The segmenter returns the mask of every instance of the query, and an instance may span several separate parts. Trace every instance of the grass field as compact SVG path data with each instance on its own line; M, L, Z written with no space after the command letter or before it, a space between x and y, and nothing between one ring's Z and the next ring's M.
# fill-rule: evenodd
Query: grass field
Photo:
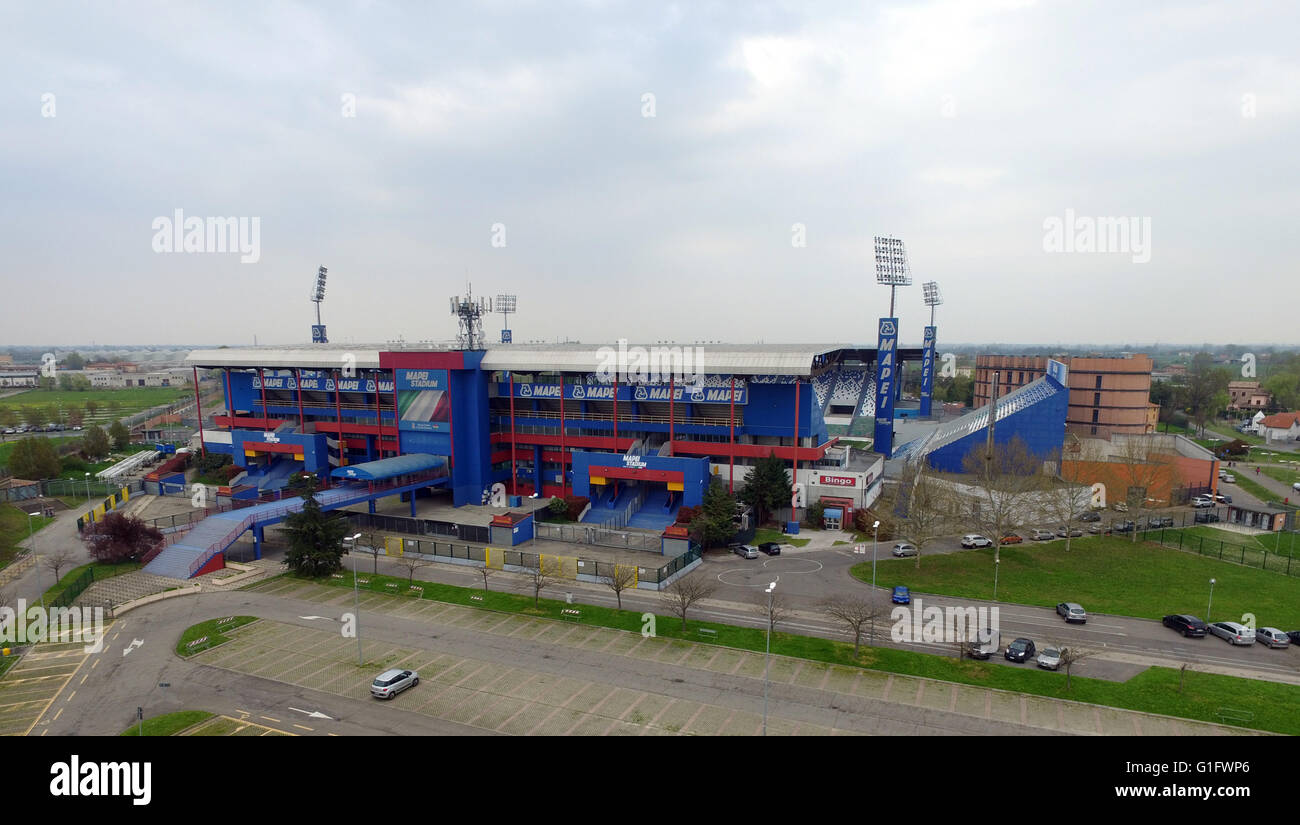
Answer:
M1253 728L1300 735L1300 718L1292 710L1300 701L1300 686L1194 672L1187 673L1183 692L1179 692L1179 671L1156 666L1123 683L1074 676L1071 690L1066 688L1065 674L1030 668L1022 669L909 651L865 646L855 659L852 644L777 631L772 638L771 651L780 655L1012 691L1213 722L1217 722L1216 711L1225 706L1254 713ZM560 611L575 606L559 600L543 599L534 607L532 597L421 581L422 591L417 597L500 612L517 613L565 621ZM655 636L762 652L766 638L764 630L691 620L684 629L678 617L658 615L655 621ZM578 623L641 632L644 625L642 613L583 604ZM398 583L400 592L407 594L405 577L370 575L364 589L397 599L414 597L395 593L384 585ZM339 587L352 587L351 576L337 579L327 578L320 582ZM248 586L251 590L274 584L281 576ZM717 634L704 639L700 629L714 630ZM880 623L879 632L888 633L887 618Z
M16 439L0 443L0 466L7 467L11 456L18 440ZM59 443L64 443L80 440L80 434L76 436L62 436L49 439L55 442L56 449Z
M175 650L179 656L186 657L222 644L227 640L224 633L258 620L254 616L233 616L205 621L187 628L178 641Z
M189 710L170 713L143 720L143 736L172 736L199 723L211 718L214 714L204 711ZM141 725L136 724L123 731L119 736L140 736Z
M1285 497L1272 491L1244 473L1234 473L1236 479L1235 483L1243 490L1264 502L1281 502Z
M29 515L19 506L6 504L0 506L0 569L9 564L17 554L19 542L26 540L29 535ZM37 532L53 520L38 516L30 519L32 530Z
M32 390L0 399L0 407L8 407L18 410L25 406L62 405L66 407L73 405L85 406L86 401L94 401L104 408L111 402L117 402L123 415L163 404L167 404L193 395L189 388L163 387L137 387L118 389L95 389L84 391Z
M1300 579L1227 563L1212 558L1142 542L1135 544L1120 537L1091 537L1074 540L1067 554L1062 541L1002 548L998 580L999 601L1051 607L1062 601L1078 602L1091 612L1157 619L1169 613L1186 612L1202 615L1209 599L1209 580L1215 577L1214 615L1220 619L1254 612L1261 626L1300 627ZM913 591L984 600L992 599L994 574L993 550L986 549L922 558L919 571L912 560L885 560L878 563L877 582L882 586L908 585ZM857 579L870 582L870 562L856 565L851 571Z

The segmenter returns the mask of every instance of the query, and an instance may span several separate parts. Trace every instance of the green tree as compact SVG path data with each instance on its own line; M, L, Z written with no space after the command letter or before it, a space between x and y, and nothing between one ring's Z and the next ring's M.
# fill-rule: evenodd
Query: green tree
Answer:
M15 477L30 480L37 480L56 477L60 470L60 462L53 444L48 438L22 438L14 444L14 449L9 461L9 468Z
M85 406L87 416L91 416L92 417L96 415L101 405L96 400L91 399L86 401Z
M66 410L67 422L69 426L81 426L84 421L84 412L82 407L77 404L72 404Z
M32 405L27 405L22 407L22 416L25 423L30 426L35 427L40 426L44 423L42 420L42 412L40 408Z
M773 450L768 457L761 458L756 462L739 495L740 500L754 508L757 524L763 524L772 513L781 507L788 506L791 500L792 488L790 477L782 460L777 458Z
M734 516L735 510L735 500L727 491L721 480L714 477L706 491L700 511L689 524L690 533L706 548L713 546L731 537L735 532Z
M13 428L18 426L20 422L19 414L12 408L8 407L4 407L0 409L0 426L7 428Z
M63 365L65 369L74 370L82 370L85 366L85 360L79 353L74 351L63 357Z
M57 423L59 420L59 411L57 406L53 404L48 404L43 407L41 413L44 420L43 424Z
M103 428L93 425L86 430L82 440L82 449L88 457L98 458L108 455L110 447L108 437Z
M1227 406L1229 398L1227 388L1232 375L1227 369L1215 367L1211 356L1207 353L1203 352L1197 354L1188 370L1187 381L1183 389L1183 399L1187 412L1199 430L1203 432L1204 424L1218 412Z
M130 432L121 421L114 421L110 427L108 433L112 440L115 448L119 450L124 450L129 446L130 440Z
M332 574L342 568L343 542L348 530L348 523L342 518L325 514L315 496L317 486L313 477L303 485L303 510L286 516L283 529L288 538L290 547L284 560L289 569L301 575L316 577Z

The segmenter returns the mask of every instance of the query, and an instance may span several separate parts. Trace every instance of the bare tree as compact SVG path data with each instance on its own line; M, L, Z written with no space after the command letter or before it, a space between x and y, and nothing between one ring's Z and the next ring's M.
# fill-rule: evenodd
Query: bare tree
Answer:
M1060 660L1061 666L1065 668L1067 680L1067 691L1071 689L1071 678L1073 666L1094 656L1096 651L1075 647L1066 647L1054 644L1060 652Z
M53 573L54 582L59 582L61 571L71 565L76 559L76 554L64 546L42 556L41 562L45 568Z
M924 466L918 461L905 468L896 489L894 510L900 535L910 541L916 547L915 566L919 570L922 555L926 545L939 536L947 532L953 512L956 498L951 489L926 475Z
M373 567L372 574L378 575L377 564L378 557L384 553L384 548L375 544L375 537L373 533L368 536L368 544L362 545L353 542L352 551L364 555L368 555L372 557L373 561Z
M619 610L621 610L621 593L626 589L635 587L638 580L638 568L633 565L606 564L605 567L606 573L600 577L600 581L612 590L616 595Z
M682 623L682 630L686 629L688 611L700 601L709 597L715 592L715 585L701 576L692 577L688 576L678 579L662 591L663 597L672 613L680 618Z
M971 494L963 498L961 509L964 520L980 529L993 543L995 565L999 563L1002 539L1011 533L1022 529L1029 518L1029 510L1044 487L1044 476L1041 460L1030 452L1022 439L1015 437L1010 442L993 446L992 450L982 447L973 450L964 458L963 467L976 483Z
M754 612L774 633L777 628L791 617L792 611L788 601L783 594L774 592L765 598L762 593L754 606Z
M1119 464L1120 476L1127 485L1124 499L1129 509L1130 519L1134 522L1130 540L1135 543L1142 521L1141 517L1152 502L1148 493L1157 487L1162 479L1169 479L1173 469L1168 455L1159 450L1151 436L1126 435L1115 437L1112 441L1118 448L1111 459Z
M525 566L526 573L531 577L534 594L534 605L538 606L541 592L561 579L562 567L557 559L548 559L538 553L533 564Z
M430 562L418 555L404 553L398 560L400 565L408 570L408 586L412 585L414 574L417 570L430 564Z
M1041 501L1045 511L1064 527L1067 553L1071 548L1072 533L1080 515L1086 510L1091 496L1090 488L1062 477L1055 479L1046 479L1044 492Z
M883 609L873 593L871 596L836 596L826 600L822 606L823 611L832 618L845 626L854 639L854 659L858 657L863 634L870 626L870 639L874 643L874 626L876 618L883 614Z
M489 589L488 585L490 577L495 574L496 569L489 566L486 561L478 569L483 580L483 585L486 593Z

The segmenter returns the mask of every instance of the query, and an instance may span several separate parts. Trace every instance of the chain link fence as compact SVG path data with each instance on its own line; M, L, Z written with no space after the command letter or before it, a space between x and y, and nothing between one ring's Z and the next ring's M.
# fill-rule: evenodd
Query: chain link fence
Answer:
M1289 539L1280 542L1281 550L1270 551L1261 547L1251 547L1249 542L1254 540L1249 536L1242 536L1242 543L1206 537L1202 535L1189 533L1182 529L1166 528L1140 532L1137 539L1157 543L1162 546L1194 553L1224 561L1281 573L1288 576L1300 576L1300 561L1293 558L1291 545L1297 544L1295 533L1286 533ZM1284 534L1275 533L1279 538Z

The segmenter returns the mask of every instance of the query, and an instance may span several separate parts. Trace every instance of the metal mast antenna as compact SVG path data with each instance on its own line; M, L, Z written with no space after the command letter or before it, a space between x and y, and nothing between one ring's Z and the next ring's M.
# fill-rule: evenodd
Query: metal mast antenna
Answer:
M467 293L465 297L453 296L450 300L451 313L459 318L459 331L457 342L459 348L465 350L481 350L486 349L483 331L483 316L492 313L492 302L490 298L482 297L475 299L472 295L472 286L467 284Z

